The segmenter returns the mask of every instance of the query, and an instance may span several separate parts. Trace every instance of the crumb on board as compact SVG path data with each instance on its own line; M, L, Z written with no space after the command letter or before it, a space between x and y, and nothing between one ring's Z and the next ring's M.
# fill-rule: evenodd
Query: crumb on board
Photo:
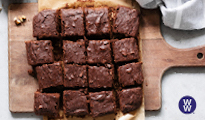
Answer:
M20 16L14 18L14 23L15 21L16 25L20 25L22 23L26 21L26 16L24 15Z

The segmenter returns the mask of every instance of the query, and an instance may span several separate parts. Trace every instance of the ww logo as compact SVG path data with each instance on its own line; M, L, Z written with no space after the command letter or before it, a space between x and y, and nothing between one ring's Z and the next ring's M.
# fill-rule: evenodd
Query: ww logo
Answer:
M181 98L179 102L179 109L180 109L182 113L188 114L193 113L196 108L196 102L194 98L190 96L185 96Z

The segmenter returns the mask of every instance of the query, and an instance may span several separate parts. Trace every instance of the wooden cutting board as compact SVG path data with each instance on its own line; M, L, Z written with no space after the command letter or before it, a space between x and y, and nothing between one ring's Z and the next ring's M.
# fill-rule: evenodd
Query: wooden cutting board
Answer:
M140 26L140 48L142 57L143 65L143 72L145 81L143 86L145 98L145 106L146 110L157 110L161 108L161 78L164 72L168 69L172 67L176 67L201 66L205 66L205 60L203 56L200 60L197 56L198 52L199 53L205 54L205 46L198 47L189 49L177 49L172 47L166 43L161 34L160 27L160 14L159 10L146 10L142 9L141 19ZM27 70L32 69L27 63L26 57L26 53L24 41L29 40L33 40L32 33L32 19L34 15L38 12L38 7L37 3L27 3L25 4L14 4L10 5L8 12L9 30L9 38L8 40L9 44L8 48L9 52L9 107L11 112L33 112L33 97L34 93L38 87L37 82L33 77L29 76ZM19 15L25 15L28 19L25 23L20 26L16 26L13 20L14 17Z

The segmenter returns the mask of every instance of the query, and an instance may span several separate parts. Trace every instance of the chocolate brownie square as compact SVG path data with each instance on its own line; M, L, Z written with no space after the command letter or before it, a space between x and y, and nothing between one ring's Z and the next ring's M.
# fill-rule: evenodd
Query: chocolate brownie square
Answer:
M85 94L79 91L69 90L65 90L67 91L63 91L63 104L64 114L67 116L84 116L88 114L89 113L88 110L87 98L86 98Z
M140 62L136 63L130 63L119 67L118 70L118 76L119 82L123 87L128 86L129 86L137 84L142 84L143 82L142 66L142 63Z
M110 41L108 40L100 40L98 41L92 40L90 41L89 41L87 49L87 54L88 60L86 61L90 64L95 64L99 63L100 64L111 63L112 61L111 52Z
M85 64L86 62L86 57L85 53L86 51L85 46L85 42L75 42L64 40L63 43L63 59L64 63L70 63Z
M60 28L59 25L60 27L60 22L58 18L58 11L56 10L43 10L33 17L33 36L38 38L39 39L57 38L59 37Z
M87 82L87 69L85 65L77 65L65 64L64 67L64 87L69 87L73 88L78 87L87 87L88 83Z
M85 22L86 26L87 36L99 36L97 37L102 36L100 37L105 36L109 36L111 30L109 18L108 12L108 8L106 7L101 7L97 8L85 8Z
M123 90L118 92L118 96L119 100L120 109L123 113L127 113L137 109L141 106L142 102L142 98L143 94L142 93L142 89L139 87L135 88L127 89L123 89Z
M126 7L120 6L116 8L115 17L114 15L113 24L113 33L117 34L121 34L126 36L127 37L136 37L138 33L139 21L139 12L135 9L128 8Z
M40 90L41 89L52 87L56 87L62 85L63 85L63 78L62 67L60 63L61 62L56 62L52 64L45 64L41 66L37 66L36 69L37 77Z
M92 88L111 88L113 84L114 69L112 68L110 69L103 66L98 67L96 66L89 66L88 69L88 75L89 87Z
M41 115L48 116L54 118L52 117L56 118L59 117L59 108L60 94L58 93L45 93L35 92L34 95L34 111L36 115Z
M84 36L85 33L84 28L84 24L83 20L84 18L83 9L81 8L77 8L79 9L61 9L61 35L64 37L71 37L80 36Z
M27 58L28 64L33 65L33 66L36 65L48 63L52 63L54 62L54 58L53 51L52 42L50 40L46 40L34 41L30 40L32 41L27 41L25 42L26 46L27 54Z
M136 42L135 38L124 38L126 39L116 40L113 42L112 43L113 50L114 60L116 63L121 62L126 62L138 59L139 57L137 42Z
M92 117L96 117L108 114L115 113L116 109L116 106L115 99L114 95L112 91L100 91L102 92L89 93L90 101L90 108Z

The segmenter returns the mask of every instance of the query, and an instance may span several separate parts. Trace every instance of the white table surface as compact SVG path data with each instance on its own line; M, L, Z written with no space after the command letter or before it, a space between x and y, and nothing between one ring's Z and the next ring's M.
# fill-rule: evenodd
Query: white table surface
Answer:
M205 67L198 68L172 68L166 71L162 79L162 106L161 110L157 111L146 111L146 120L204 120L205 118L204 110L205 106ZM41 120L42 118L37 116L32 113L12 113L9 111L8 86L8 27L7 10L9 4L14 3L33 2L37 2L37 0L0 0L3 5L3 9L0 13L0 79L0 89L1 93L0 102L0 120ZM182 49L194 47L201 45L205 45L205 29L200 30L188 31L183 31L175 30L165 27L162 23L161 30L163 35L165 39L171 46ZM184 114L179 110L178 105L179 99L186 95L193 96L196 101L197 105L195 112L191 114Z

